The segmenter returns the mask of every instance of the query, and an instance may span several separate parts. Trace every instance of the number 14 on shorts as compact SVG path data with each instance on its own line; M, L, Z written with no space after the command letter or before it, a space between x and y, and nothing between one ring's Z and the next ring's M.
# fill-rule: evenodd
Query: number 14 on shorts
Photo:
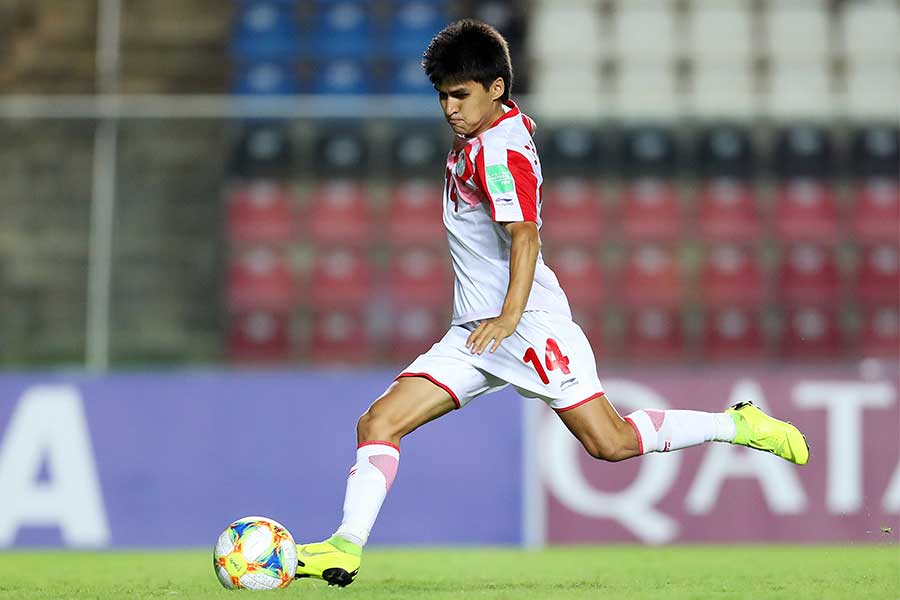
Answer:
M550 382L547 371L552 371L558 369L565 375L570 374L569 366L569 358L562 354L557 342L554 339L550 338L546 341L544 363L546 366L546 372L538 357L537 353L533 347L529 347L526 351L522 359L525 362L530 362L543 383L547 386Z

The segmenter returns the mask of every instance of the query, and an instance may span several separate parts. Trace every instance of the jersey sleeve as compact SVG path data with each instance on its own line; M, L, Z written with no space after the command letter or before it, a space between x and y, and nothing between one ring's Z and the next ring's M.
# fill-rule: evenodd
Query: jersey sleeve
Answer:
M496 222L519 222L524 221L537 222L537 210L538 182L534 167L529 159L522 153L504 146L496 148L487 143L477 155L475 163L478 183L488 200L490 206L492 219Z

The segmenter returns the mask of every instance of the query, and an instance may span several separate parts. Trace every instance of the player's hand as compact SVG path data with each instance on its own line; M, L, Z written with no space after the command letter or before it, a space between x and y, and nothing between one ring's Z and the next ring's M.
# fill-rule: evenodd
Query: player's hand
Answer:
M493 342L490 352L493 353L501 344L502 340L510 336L514 333L519 320L502 316L482 322L471 333L466 342L466 348L469 348L473 354L483 354L484 350Z

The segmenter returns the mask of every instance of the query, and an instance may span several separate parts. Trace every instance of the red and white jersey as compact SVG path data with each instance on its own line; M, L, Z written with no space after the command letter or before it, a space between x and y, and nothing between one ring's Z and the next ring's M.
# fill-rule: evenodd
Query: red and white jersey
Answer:
M510 222L531 221L541 226L540 213L542 176L540 164L532 136L535 125L529 117L521 113L513 101L506 102L506 112L485 132L474 138L457 137L453 148L448 155L443 198L443 220L447 233L455 277L452 325L499 316L506 296L510 276L509 265L511 236L501 224ZM542 310L572 318L568 301L554 274L538 253L534 282L525 310Z

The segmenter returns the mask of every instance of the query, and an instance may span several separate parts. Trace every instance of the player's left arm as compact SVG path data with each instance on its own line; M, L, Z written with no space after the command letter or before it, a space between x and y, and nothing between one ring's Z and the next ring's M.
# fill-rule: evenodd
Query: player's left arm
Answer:
M482 354L492 340L491 354L499 347L502 341L514 333L524 311L533 285L537 258L540 247L538 228L536 223L528 221L505 223L504 228L511 234L510 265L510 279L501 314L496 318L481 322L468 338L466 345L473 353Z

